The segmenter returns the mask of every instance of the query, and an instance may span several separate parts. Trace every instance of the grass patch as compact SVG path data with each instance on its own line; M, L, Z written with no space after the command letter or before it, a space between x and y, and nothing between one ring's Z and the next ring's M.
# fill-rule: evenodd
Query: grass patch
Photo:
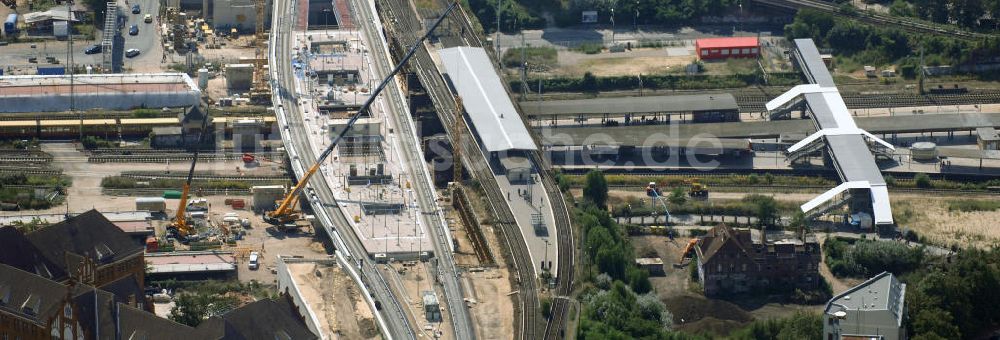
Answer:
M988 211L994 211L1000 209L1000 202L989 200L981 200L963 199L961 200L950 200L947 202L949 212L965 212Z
M557 50L550 47L526 47L522 48L518 47L509 49L504 53L503 60L504 67L517 68L521 66L522 52L524 53L524 59L527 63L530 71L546 71L553 68L558 65L557 58Z
M587 54L596 54L600 53L603 49L603 44L597 43L584 43L572 49L575 51L581 52Z
M76 34L83 35L86 40L95 40L95 29L94 25L90 24L74 24L73 28Z

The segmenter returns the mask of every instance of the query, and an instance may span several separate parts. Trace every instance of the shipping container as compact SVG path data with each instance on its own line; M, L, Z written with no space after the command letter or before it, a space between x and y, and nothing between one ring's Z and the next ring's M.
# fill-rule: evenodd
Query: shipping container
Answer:
M15 12L8 15L8 16L4 24L4 32L5 36L11 36L17 33L17 20L18 16Z
M40 66L36 68L38 76L39 75L64 75L66 74L65 69L65 67L42 67Z
M181 198L182 193L180 191L174 190L168 190L164 192L162 197L166 199L177 199Z

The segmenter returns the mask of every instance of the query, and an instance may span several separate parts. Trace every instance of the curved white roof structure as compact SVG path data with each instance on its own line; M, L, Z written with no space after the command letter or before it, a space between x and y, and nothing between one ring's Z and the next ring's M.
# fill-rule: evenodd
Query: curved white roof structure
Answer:
M454 47L439 50L440 58L452 86L461 98L462 102L475 130L487 151L494 152L513 150L536 150L537 146L528 131L519 114L516 110L487 54L482 48L462 47Z
M870 150L866 138L870 139L888 149L895 149L892 145L858 128L853 118L820 56L817 48L811 39L796 39L795 44L794 57L812 84L800 85L795 87L766 104L767 110L774 110L798 98L803 98L811 113L817 132L791 147L788 151L794 152L822 138L826 143L835 167L844 183L801 206L802 211L807 212L832 199L838 194L849 189L868 189L871 195L872 208L875 224L894 224L886 184Z

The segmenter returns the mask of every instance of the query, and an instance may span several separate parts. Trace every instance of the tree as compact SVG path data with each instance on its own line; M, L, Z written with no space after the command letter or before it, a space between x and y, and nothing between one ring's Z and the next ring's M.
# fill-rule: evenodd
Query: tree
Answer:
M923 173L919 173L914 176L915 185L919 188L930 188L932 185L931 180L927 174Z
M672 190L670 195L668 198L669 202L676 205L681 206L685 204L687 200L687 196L683 188L677 187Z
M580 84L581 88L584 92L591 92L595 93L598 92L597 78L589 71L582 76Z
M583 191L583 195L585 199L590 201L597 207L602 210L607 210L608 187L603 172L596 170L592 170L587 173L585 185Z
M774 197L756 194L751 194L743 198L743 201L753 205L754 216L757 217L759 223L763 225L771 225L778 216L778 207Z
M805 214L801 211L797 211L792 217L789 226L793 230L799 230L806 227L807 223Z
M956 21L959 26L970 28L978 26L978 21L986 12L982 0L951 0L950 5L951 17Z
M197 327L207 316L207 299L204 299L202 296L193 294L179 294L174 307L171 311L168 317L172 321L193 327Z
M912 321L915 336L914 339L957 339L961 338L961 333L958 327L952 321L951 313L937 308L921 310Z
M540 299L540 307L542 315L547 319L551 317L551 306L552 302L550 298L545 297Z
M630 290L638 294L644 294L652 291L652 286L649 280L649 273L645 270L634 266L630 266L627 272Z

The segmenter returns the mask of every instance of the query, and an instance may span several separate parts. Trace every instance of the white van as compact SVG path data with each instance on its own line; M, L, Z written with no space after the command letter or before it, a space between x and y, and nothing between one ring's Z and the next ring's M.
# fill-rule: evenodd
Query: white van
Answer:
M257 270L259 267L259 253L255 251L250 253L249 257L248 268L252 270Z

